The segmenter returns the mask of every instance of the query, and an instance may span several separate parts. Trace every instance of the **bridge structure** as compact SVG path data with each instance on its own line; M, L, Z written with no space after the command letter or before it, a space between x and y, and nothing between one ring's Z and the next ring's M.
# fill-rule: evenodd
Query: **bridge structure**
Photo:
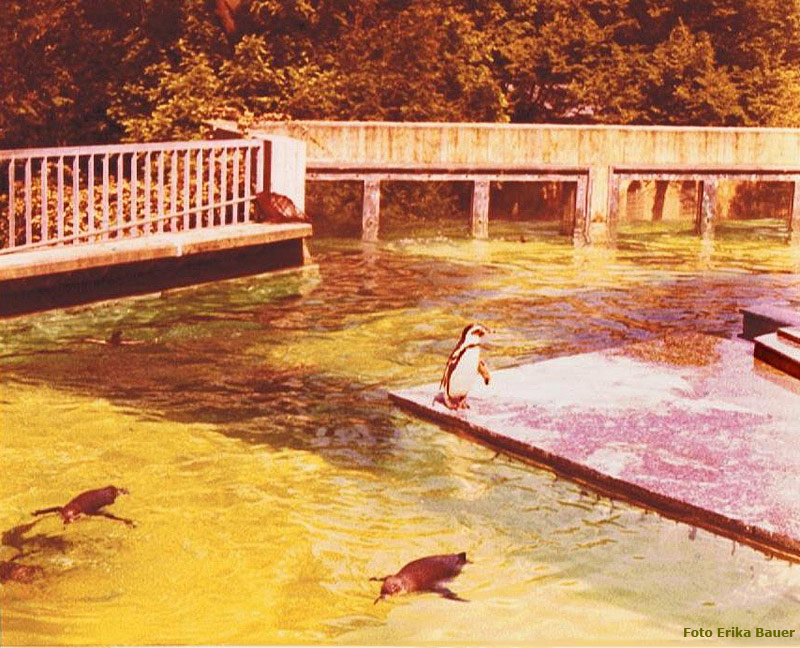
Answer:
M282 135L306 141L308 181L358 180L364 183L362 230L364 240L376 240L379 232L380 182L392 180L448 180L473 182L472 232L475 237L488 236L489 183L495 181L554 181L575 183L575 202L570 230L577 244L606 241L617 222L620 184L633 179L672 181L690 180L697 183L696 229L699 234L710 234L719 215L717 192L719 183L727 180L792 182L793 198L787 230L789 240L800 241L800 129L468 123L424 123L304 121L264 121L248 128L248 134L258 136ZM242 134L232 122L215 121L211 123L219 134Z

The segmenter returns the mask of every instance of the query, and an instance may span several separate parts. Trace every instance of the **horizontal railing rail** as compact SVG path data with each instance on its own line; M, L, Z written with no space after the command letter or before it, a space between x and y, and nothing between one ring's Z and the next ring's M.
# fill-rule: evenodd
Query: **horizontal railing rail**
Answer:
M254 196L265 187L265 153L262 140L238 139L35 149L0 150L0 255L56 245L70 245L211 227L250 221Z

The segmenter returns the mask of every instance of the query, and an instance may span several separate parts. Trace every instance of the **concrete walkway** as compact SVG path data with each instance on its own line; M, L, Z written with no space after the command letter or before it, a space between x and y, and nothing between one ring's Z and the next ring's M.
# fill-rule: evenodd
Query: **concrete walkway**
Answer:
M530 461L611 497L628 500L782 557L800 562L800 381L753 359L751 343L692 334L672 336L619 348L539 362L496 372L489 387L476 386L468 411L452 412L433 400L439 386L427 385L391 393L391 399L421 416Z
M0 317L12 316L43 310L66 307L97 301L160 291L173 288L301 266L310 261L305 242L312 233L311 225L303 223L262 224L247 223L171 233L158 234L72 246L64 245L0 255Z
M29 251L0 255L0 280L4 281L70 272L90 268L180 257L193 254L213 252L311 236L311 225L302 223L262 224L248 223L177 232L148 235L136 238L114 239L89 244L46 247Z

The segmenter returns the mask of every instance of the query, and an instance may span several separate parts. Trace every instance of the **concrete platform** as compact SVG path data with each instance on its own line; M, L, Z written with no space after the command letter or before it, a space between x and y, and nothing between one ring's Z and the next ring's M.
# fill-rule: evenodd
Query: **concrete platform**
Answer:
M454 412L433 401L439 386L434 384L392 392L389 397L399 405L441 425L553 471L605 495L634 502L668 516L704 528L790 560L800 562L800 383L753 358L751 343L691 334L672 336L625 347L550 360L495 372L490 386L476 386L469 410Z
M751 341L759 336L775 332L779 329L785 327L800 327L800 311L782 306L768 305L762 305L753 307L741 309L743 316L743 330L741 337Z
M161 234L72 246L64 246L0 255L0 317L155 291L303 265L308 259L304 242L312 233L311 225L303 223L261 224L248 223L181 232Z

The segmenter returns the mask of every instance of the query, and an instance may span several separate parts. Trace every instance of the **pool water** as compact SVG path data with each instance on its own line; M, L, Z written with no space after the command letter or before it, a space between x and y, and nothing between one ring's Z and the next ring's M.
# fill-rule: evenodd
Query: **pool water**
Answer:
M491 241L445 237L424 229L371 246L344 239L315 239L311 248L317 267L5 321L0 326L2 341L2 442L0 446L0 525L3 557L43 568L38 580L2 585L2 644L303 644L685 643L684 627L796 628L800 619L800 568L629 505L598 498L570 483L421 421L391 406L388 389L436 380L463 325L480 320L496 331L485 357L493 369L689 330L733 337L742 329L739 308L762 302L800 306L800 251L750 229L722 231L715 241L702 241L675 225L621 230L616 248L573 248L569 241L540 229L493 225ZM450 586L470 603L448 601L430 594L400 597L373 605L380 584L368 581L423 555L464 551L472 562ZM64 503L80 491L109 484L131 490L108 509L138 522L136 529L104 518L83 519L66 527L53 515L30 526L32 510ZM105 338L116 328L135 345L109 346L87 340Z

